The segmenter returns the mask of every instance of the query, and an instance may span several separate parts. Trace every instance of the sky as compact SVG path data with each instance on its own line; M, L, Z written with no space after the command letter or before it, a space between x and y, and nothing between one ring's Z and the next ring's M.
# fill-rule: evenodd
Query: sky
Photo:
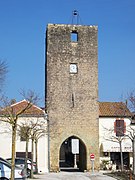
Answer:
M98 26L98 57L99 101L121 101L121 98L131 91L135 90L135 15L135 0L60 0L0 0L0 59L6 61L8 66L8 73L4 82L3 91L6 96L10 99L15 99L18 101L22 100L20 93L23 90L27 91L28 89L35 91L41 98L40 105L44 106L45 72L45 36L46 28L48 23L61 24L72 24L72 12L77 9L80 19L80 24L85 25L94 25Z

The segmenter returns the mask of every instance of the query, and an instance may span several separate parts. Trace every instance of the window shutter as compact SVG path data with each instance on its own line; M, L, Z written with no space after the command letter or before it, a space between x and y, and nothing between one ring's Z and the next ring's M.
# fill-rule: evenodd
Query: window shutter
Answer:
M124 136L124 120L122 119L118 120L116 120L116 136Z
M124 135L126 132L126 122L124 122Z
M116 133L116 120L114 123L114 133Z

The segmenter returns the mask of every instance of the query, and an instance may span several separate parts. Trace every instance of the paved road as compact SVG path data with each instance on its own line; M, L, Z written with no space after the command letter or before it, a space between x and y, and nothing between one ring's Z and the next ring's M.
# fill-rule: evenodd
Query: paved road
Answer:
M34 179L36 178L42 180L115 180L114 178L104 175L101 173L96 173L92 174L88 173L76 172L60 172L58 173L48 173L41 175L34 175L34 177L36 177L32 180L36 180Z

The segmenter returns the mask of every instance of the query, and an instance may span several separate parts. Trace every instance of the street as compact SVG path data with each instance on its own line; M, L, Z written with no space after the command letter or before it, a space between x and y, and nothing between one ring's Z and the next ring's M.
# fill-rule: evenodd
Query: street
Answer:
M100 172L94 173L93 174L86 172L88 173L78 172L60 172L58 173L47 173L40 175L34 175L34 179L32 180L35 180L35 178L42 180L46 180L44 179L49 180L115 180L114 178L104 175Z

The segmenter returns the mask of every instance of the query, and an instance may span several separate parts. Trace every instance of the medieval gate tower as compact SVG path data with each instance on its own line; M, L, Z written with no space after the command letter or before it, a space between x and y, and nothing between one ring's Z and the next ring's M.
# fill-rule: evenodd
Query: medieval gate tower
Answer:
M49 123L49 152L50 171L58 171L62 168L69 166L73 167L76 160L76 167L83 171L86 170L91 170L91 166L90 155L92 152L95 156L95 169L99 169L99 132L98 121L99 117L98 102L98 54L97 50L98 46L97 39L97 26L70 25L54 24L48 24L46 34L46 102L46 106L48 115ZM78 139L79 144L73 144L78 147L73 147L72 139ZM76 155L72 153L73 148L78 148Z

